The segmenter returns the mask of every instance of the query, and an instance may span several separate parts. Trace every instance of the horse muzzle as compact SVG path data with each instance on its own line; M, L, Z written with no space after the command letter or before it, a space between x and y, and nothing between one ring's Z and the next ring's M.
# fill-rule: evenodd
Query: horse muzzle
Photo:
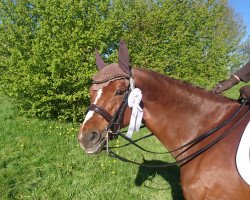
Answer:
M96 130L92 130L88 132L82 132L80 129L80 131L78 134L78 140L80 144L80 145L84 151L88 154L98 154L102 151L104 146L105 146L106 142L105 133L100 133L100 132Z

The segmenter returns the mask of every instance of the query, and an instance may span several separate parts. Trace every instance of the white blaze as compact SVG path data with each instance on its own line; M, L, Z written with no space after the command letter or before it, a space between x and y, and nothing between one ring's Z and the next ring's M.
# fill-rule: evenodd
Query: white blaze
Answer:
M85 124L92 116L93 116L94 112L95 111L89 111L86 116L82 125L83 128ZM97 95L95 99L93 104L97 104L97 102L100 98L102 94L103 90L101 89L100 88L97 92Z

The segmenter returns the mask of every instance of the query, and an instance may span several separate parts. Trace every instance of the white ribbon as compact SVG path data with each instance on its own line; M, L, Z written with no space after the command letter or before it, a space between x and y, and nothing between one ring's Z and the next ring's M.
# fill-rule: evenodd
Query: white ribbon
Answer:
M140 104L142 97L142 93L140 89L138 88L134 88L129 95L128 100L128 106L133 109L132 110L129 127L127 133L127 137L131 138L134 131L138 131L140 127L143 115L143 110L140 106L139 104Z

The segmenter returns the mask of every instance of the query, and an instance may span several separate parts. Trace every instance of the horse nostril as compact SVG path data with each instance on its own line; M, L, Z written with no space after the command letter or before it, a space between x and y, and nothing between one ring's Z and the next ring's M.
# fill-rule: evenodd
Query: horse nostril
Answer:
M99 141L101 136L101 134L97 132L90 132L90 133L86 135L84 139L85 139L86 142L90 142L95 143Z

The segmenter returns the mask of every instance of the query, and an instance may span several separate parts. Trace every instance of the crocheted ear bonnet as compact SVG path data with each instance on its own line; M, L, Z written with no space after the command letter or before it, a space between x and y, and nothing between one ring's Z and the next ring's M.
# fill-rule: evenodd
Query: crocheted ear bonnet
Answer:
M98 84L103 83L109 81L111 81L123 78L129 78L129 75L124 72L119 66L118 64L114 63L103 68L95 75L94 75L92 79L94 84Z
M101 69L97 74L93 76L92 81L93 79L93 88L94 90L98 90L104 87L105 87L112 81L125 78L125 79L129 79L129 75L124 72L119 66L118 64L114 63L115 64L111 64Z
M96 63L98 67L99 71L97 74L93 76L92 81L93 79L93 84L94 90L97 90L106 86L112 81L124 78L125 79L129 79L131 70L129 64L129 59L128 50L124 41L121 41L119 45L118 58L119 56L118 63L114 63L107 66L105 64L98 52L96 50Z

